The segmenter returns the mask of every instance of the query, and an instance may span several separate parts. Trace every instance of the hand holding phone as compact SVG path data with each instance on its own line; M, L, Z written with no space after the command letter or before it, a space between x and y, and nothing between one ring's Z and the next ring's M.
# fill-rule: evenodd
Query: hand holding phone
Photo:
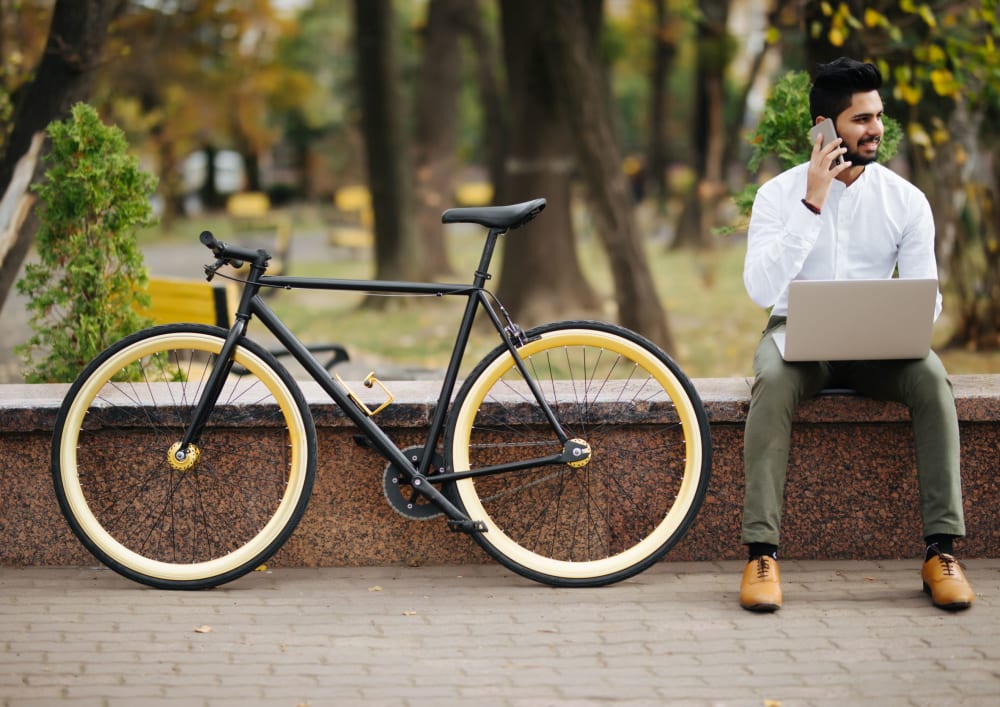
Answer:
M822 136L823 140L820 147L824 146L838 138L833 120L829 119L825 119L812 127L809 132L811 141L814 144L817 136ZM831 166L839 165L843 163L843 157L839 154L834 160Z

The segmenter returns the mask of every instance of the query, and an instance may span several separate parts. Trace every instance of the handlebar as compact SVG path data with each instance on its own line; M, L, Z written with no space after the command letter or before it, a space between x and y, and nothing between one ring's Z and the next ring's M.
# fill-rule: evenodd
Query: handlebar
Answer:
M270 254L264 249L255 249L232 245L217 240L213 234L206 230L201 233L199 237L201 243L210 249L217 260L215 266L206 266L206 270L210 271L209 279L220 266L228 264L235 268L241 268L246 261L265 265L270 258Z

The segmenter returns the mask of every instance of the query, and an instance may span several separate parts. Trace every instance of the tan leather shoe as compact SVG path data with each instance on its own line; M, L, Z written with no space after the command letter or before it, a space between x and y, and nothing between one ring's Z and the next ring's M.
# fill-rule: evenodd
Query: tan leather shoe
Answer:
M956 558L951 555L942 553L932 556L924 562L922 569L923 591L931 596L933 604L938 607L950 611L958 611L968 609L974 601L974 594Z
M782 602L782 593L780 583L780 574L777 560L766 555L751 559L744 568L740 590L740 606L747 610L757 612L774 612L781 608Z

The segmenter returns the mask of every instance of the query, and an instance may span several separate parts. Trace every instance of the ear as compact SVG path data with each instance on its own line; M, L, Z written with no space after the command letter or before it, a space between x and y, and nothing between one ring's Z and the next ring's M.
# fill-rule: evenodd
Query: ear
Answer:
M814 125L817 125L827 119L823 116L817 116L814 121Z

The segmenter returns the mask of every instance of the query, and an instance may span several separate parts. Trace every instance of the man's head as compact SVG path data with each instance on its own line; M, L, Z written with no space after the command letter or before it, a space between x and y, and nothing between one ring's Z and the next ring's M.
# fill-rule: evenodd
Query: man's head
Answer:
M843 157L855 166L861 166L876 161L878 148L883 132L882 118L883 104L878 91L882 84L882 77L878 68L873 64L842 57L829 63L818 65L809 95L811 116L814 123L820 118L832 119L847 151Z

